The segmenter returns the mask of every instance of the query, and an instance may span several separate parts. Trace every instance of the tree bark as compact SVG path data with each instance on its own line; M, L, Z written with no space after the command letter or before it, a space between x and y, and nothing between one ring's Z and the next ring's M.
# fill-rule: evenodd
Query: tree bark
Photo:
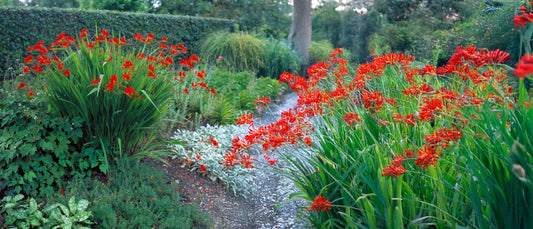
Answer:
M312 28L312 20L311 16L312 8L312 0L293 0L293 20L290 32L288 38L290 42L294 39L296 51L297 51L302 59L302 65L304 66L308 64L308 56L309 58L308 49L311 42Z

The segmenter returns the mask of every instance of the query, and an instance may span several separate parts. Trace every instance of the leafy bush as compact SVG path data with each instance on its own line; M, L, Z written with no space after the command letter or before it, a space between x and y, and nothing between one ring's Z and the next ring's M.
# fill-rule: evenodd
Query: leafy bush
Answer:
M265 65L264 58L264 48L265 44L263 40L257 38L249 34L241 33L230 33L225 32L221 33L214 33L208 36L202 46L202 57L209 62L213 63L216 59L218 65L234 72L247 71L258 72L260 68Z
M213 88L216 88L216 95L208 91L200 88L195 89L189 86L194 83L195 77L185 77L182 83L175 86L173 99L173 103L165 120L170 120L177 123L178 127L185 127L188 129L194 129L206 124L229 124L235 121L239 113L254 110L256 106L253 102L263 96L269 97L273 99L277 98L287 87L283 84L279 84L277 80L267 77L258 78L250 72L243 72L235 73L216 67L205 72L205 82ZM168 128L174 128L176 125L172 125ZM188 93L182 93L185 89Z
M61 182L63 178L85 174L81 171L99 166L103 170L101 151L96 151L91 148L82 147L81 140L84 135L82 129L83 121L80 117L68 118L56 117L53 113L44 111L40 108L26 99L15 96L6 96L0 103L0 115L2 119L0 123L0 172L0 193L13 194L24 193L35 197L52 195L57 189L63 185Z
M263 67L259 69L258 76L264 76L273 78L277 78L285 71L295 73L299 71L300 65L300 60L296 52L292 49L284 42L277 40L269 38L264 40L265 44L264 48L265 58L264 56L265 63Z
M91 203L88 209L94 214L91 219L93 228L204 228L210 228L210 220L193 205L184 205L181 201L177 185L166 176L165 172L128 158L122 158L116 165L112 167L104 182L96 180L90 183L74 180L66 192L78 193L88 199Z
M28 46L35 44L40 40L49 41L53 40L62 32L69 34L76 34L84 28L106 28L115 35L131 36L135 33L147 34L151 32L157 37L166 36L170 43L182 43L194 53L198 53L200 49L200 41L206 35L218 30L234 30L235 26L234 21L222 19L183 16L130 13L122 13L111 11L92 11L72 9L42 8L0 8L0 53L3 58L0 59L0 76L5 75L8 68L12 67L18 70L16 65L23 60ZM65 23L65 18L68 18L69 23Z
M334 49L332 44L327 41L312 41L309 47L309 64L313 64L324 61L329 57L329 53Z
M247 132L248 128L244 126L230 125L216 127L212 126L207 126L201 127L194 131L177 130L174 138L183 144L173 145L175 157L186 161L188 165L207 174L213 178L220 178L225 184L233 189L234 193L245 196L255 190L254 181L253 168L248 168L242 165L226 168L222 163L232 144L232 139L238 136L243 136Z
M312 41L309 47L309 64L313 64L326 61L330 56L330 52L334 49L333 45L327 41L323 40L325 41ZM352 58L351 57L351 55L349 51L343 48L340 49L343 51L342 57L346 59Z

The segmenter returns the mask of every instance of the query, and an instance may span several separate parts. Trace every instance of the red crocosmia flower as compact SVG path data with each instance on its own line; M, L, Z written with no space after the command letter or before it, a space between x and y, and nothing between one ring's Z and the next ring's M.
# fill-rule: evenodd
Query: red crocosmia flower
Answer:
M279 83L286 82L292 82L296 77L296 75L289 73L291 72L284 71L279 77Z
M35 73L42 73L44 70L41 66L37 65L33 65L33 66L32 68Z
M196 155L196 159L200 161L202 160L200 156L197 154Z
M264 157L270 165L275 165L278 161L278 159L271 159L268 155L264 155Z
M527 21L526 20L525 18L519 15L516 15L512 21L515 25L515 26L520 28L525 26Z
M527 54L522 57L517 65L516 70L515 68L514 72L518 77L523 78L533 73L533 55L527 55Z
M65 77L70 76L71 72L70 74L70 69L66 69L63 73L64 78Z
M209 139L211 142L215 147L219 147L219 145L217 141L210 136Z
M308 212L310 210L314 210L318 212L321 211L326 211L332 209L330 201L325 200L325 198L321 196L319 196L312 202L312 206L307 208Z
M111 91L115 88L116 84L118 81L117 77L115 76L117 75L112 75L110 78L110 83L106 85L105 91Z
M202 164L200 168L203 173L207 173L205 165Z
M110 82L113 83L117 83L118 81L117 76L116 75L112 75L110 78Z
M213 88L211 88L210 93L216 96L216 90Z
M204 78L205 80L206 72L203 70L197 73L198 78L203 80Z
M88 86L95 86L99 84L101 80L100 78L96 78L92 80L90 85Z
M107 62L111 62L113 60L113 56L110 56L108 60L107 61Z
M382 177L383 176L390 176L394 178L399 176L403 174L407 171L403 165L401 164L397 165L390 165L387 167L383 169Z
M83 30L82 28L82 32L79 34L79 38L81 39L84 39L86 36L88 32L89 31L85 28Z
M167 42L168 41L167 37L163 36L162 38L162 42Z
M255 104L259 106L265 106L269 104L270 104L271 100L270 102L270 97L264 97L263 95L263 97L254 101L254 105Z
M29 99L30 98L36 95L30 90L32 89L29 89L27 90L28 94Z
M174 62L172 58L170 57L166 57L166 59L165 60L167 64L174 64Z
M101 35L105 38L107 38L109 36L109 32L105 29L104 28L101 32Z
M185 48L180 42L177 47L182 53L187 53L188 52L187 48Z
M157 78L155 74L151 71L149 73L149 77L153 79L156 79Z
M26 64L30 64L33 60L33 56L32 55L28 55L25 59L24 62Z
M125 93L128 97L132 97L131 96L136 94L136 91L130 86L125 89Z
M356 123L357 122L361 121L361 119L357 113L347 113L343 118L347 123L348 125L352 125Z
M162 43L159 44L159 49L168 49L168 46L166 44Z
M189 59L190 62L194 63L198 63L199 62L199 58L197 56L193 55L191 55Z
M307 137L304 139L305 144L308 144L306 145L311 146L312 145L312 141L311 138Z
M115 88L115 84L113 83L109 83L108 85L107 83L105 90L103 91L111 91Z
M396 155L392 161L392 164L385 168L383 170L382 176L392 176L393 178L399 176L403 174L407 171L403 166L402 162L407 158L401 155L397 155L397 157Z
M239 125L248 124L253 124L253 116L250 112L250 114L244 114L240 117L237 119L236 124L241 124Z
M58 70L59 70L63 71L64 69L64 65L66 65L62 62L58 62L57 66Z
M30 66L26 66L25 68L24 66L23 73L25 73L25 74L29 72L30 72L31 68Z
M426 168L430 165L432 165L436 166L436 163L439 157L439 154L434 146L429 146L431 145L424 144L423 148L419 150L418 149L417 156L419 158L415 159L416 166L417 165L422 168Z
M20 83L18 87L18 89L22 89L26 87L27 86L29 85L26 83Z
M122 66L123 69L133 69L134 67L132 61L128 61L130 60L126 61L125 61Z
M185 87L183 91L185 94L189 94L189 90L186 88Z
M122 76L123 80L127 80L125 81L131 80L131 73L129 72L125 72L121 74L123 75Z
M190 61L186 59L181 59L180 61L180 65L191 68L195 67L194 66L194 64Z

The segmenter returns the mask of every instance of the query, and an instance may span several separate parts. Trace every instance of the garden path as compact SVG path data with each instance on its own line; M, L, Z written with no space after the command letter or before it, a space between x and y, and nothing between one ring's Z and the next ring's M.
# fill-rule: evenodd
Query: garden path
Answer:
M298 210L305 204L301 201L289 201L287 197L296 189L291 180L283 178L278 169L284 170L282 158L275 152L271 157L280 159L278 167L257 163L255 173L255 183L257 188L247 198L237 196L220 181L212 181L202 174L191 170L180 162L171 162L169 166L153 161L166 168L172 180L177 183L181 190L182 202L189 204L196 204L204 212L209 214L214 224L214 228L249 229L259 228L264 229L277 228L281 229L290 228L310 228L306 221L306 217L298 217ZM290 109L297 104L297 96L294 92L283 96L280 102L272 105L255 120L256 125L267 125L278 120L282 111ZM262 157L260 150L252 150L252 157L257 158Z

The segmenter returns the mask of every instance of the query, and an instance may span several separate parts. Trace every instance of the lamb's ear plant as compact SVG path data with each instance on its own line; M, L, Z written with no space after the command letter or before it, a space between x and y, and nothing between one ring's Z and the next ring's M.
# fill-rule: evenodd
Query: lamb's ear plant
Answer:
M48 213L55 222L55 226L51 228L59 228L68 229L73 228L88 229L91 227L86 227L87 224L93 224L89 219L92 214L90 211L86 211L89 205L89 201L82 199L77 202L75 200L74 196L69 199L68 203L68 207L60 203L54 204L43 210Z

